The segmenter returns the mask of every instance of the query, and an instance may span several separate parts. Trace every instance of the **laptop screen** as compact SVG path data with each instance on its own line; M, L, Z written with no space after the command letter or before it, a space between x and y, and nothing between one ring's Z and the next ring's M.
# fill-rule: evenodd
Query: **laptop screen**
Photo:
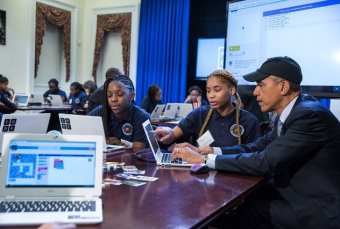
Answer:
M41 140L11 140L10 142L8 162L8 168L6 180L6 188L23 187L95 187L95 168L96 142L61 141Z
M16 94L14 98L13 102L15 102L20 105L26 105L29 99L29 95L20 95Z
M156 137L154 135L152 127L150 122L149 121L147 125L145 125L145 131L148 136L149 141L150 145L150 146L155 154L157 154L158 151L160 147L159 147Z

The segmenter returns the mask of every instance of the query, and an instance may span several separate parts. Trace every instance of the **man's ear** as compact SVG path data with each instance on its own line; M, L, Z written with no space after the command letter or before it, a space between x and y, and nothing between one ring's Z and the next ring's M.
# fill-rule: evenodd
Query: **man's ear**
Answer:
M290 85L288 81L283 81L282 84L281 89L281 93L282 95L286 95L289 91L290 89Z

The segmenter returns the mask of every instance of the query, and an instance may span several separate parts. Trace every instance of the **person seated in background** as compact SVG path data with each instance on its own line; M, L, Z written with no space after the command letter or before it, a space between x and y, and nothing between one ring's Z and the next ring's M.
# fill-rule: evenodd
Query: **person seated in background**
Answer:
M0 90L6 95L9 100L13 100L12 99L15 93L14 89L8 87L9 82L8 78L0 74Z
M135 93L134 85L130 78L124 75L118 75L116 76L110 77L105 81L104 88L104 95L103 104L91 111L88 115L96 116L100 116L102 117L105 134L108 144L128 145L132 145L133 151L137 151L145 148L147 144L147 138L143 130L142 123L146 120L150 118L149 114L139 107L133 104Z
M103 90L104 92L104 85L103 85L100 87L89 97L88 102L87 113L91 112L92 110L100 105L102 105L104 95ZM105 74L106 80L110 77L111 77L122 74L120 70L117 68L109 68L106 72Z
M241 104L241 108L250 112L256 116L260 124L261 131L261 135L263 135L270 131L272 127L272 122L271 122L270 118L272 115L271 113L267 112L262 112L260 106L259 106L255 96L250 94L240 94Z
M250 112L255 115L260 123L263 122L268 122L269 120L269 116L268 112L262 112L260 106L259 106L255 96L253 95L244 94L240 94L241 101L241 105L242 109L244 109Z
M0 91L0 124L1 122L3 113L4 114L12 113L16 110L17 106L15 103L11 102L6 94L1 90Z
M203 105L208 105L208 102L206 100L202 99L202 92L201 88L195 85L193 86L191 86L188 91L189 94L185 100L184 103L192 103L194 108L196 108Z
M70 94L68 100L68 102L74 110L78 109L82 109L86 102L87 96L84 89L83 90L82 84L81 84L78 82L73 82L70 86Z
M88 108L88 101L90 97L94 92L97 88L97 84L91 80L86 81L83 85L83 87L87 95L86 103L84 104L83 108L86 109Z
M162 104L162 100L161 102L162 97L162 93L161 88L157 85L151 85L148 89L148 95L143 98L141 106L145 111L151 114L155 108L157 104Z
M67 97L65 91L59 89L59 83L57 79L52 79L48 81L49 90L46 91L43 95L46 101L47 99L48 101L48 97L50 94L55 95L60 95L62 99L63 102L65 102L67 101Z
M229 172L265 177L267 180L262 187L250 196L234 215L225 216L214 223L220 228L339 228L340 222L340 130L340 122L332 113L319 102L301 94L302 71L298 63L289 57L275 57L267 60L254 72L243 76L244 80L257 83L253 93L257 98L262 112L276 112L277 116L272 130L264 136L249 144L225 147L218 149L202 149L187 145L173 150L173 158L181 158L191 163L206 163L208 167Z
M160 127L155 130L155 134L163 144L169 144L181 137L192 135L196 139L201 139L204 134L210 141L212 146L218 146L240 144L251 142L257 139L260 135L259 123L254 115L244 110L240 110L240 104L239 97L237 93L237 80L227 70L216 70L207 76L206 88L207 90L207 97L211 106L201 106L195 109L179 122L177 126L172 129L168 128ZM232 96L236 96L237 100L236 107L232 104L231 99Z

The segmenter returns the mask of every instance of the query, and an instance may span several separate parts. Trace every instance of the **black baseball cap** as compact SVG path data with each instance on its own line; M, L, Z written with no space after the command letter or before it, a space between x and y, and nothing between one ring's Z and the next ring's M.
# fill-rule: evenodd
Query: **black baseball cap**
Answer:
M244 75L243 78L248 81L253 82L261 81L271 75L273 75L282 78L299 85L301 83L302 79L302 74L301 69L298 63L290 57L285 56L283 57L275 57L267 59L261 66L261 67L254 72Z

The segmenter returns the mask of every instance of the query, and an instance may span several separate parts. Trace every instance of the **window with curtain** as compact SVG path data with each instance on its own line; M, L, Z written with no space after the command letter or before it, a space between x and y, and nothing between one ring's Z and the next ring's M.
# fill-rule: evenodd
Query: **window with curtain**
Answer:
M129 76L130 54L131 30L131 13L124 13L120 14L97 15L97 28L95 44L94 57L92 74L96 83L96 79L98 64L100 60L100 55L101 49L104 43L104 39L108 32L120 32L121 36L122 46L123 54L122 52L123 60L123 66L125 75Z
M43 42L44 33L48 24L50 24L59 28L63 30L63 42L64 54L66 65L66 82L68 82L70 78L70 44L71 38L70 40L71 32L71 12L61 9L44 4L37 2L36 5L36 24L35 47L35 69L34 76L36 79L40 60L41 50Z

